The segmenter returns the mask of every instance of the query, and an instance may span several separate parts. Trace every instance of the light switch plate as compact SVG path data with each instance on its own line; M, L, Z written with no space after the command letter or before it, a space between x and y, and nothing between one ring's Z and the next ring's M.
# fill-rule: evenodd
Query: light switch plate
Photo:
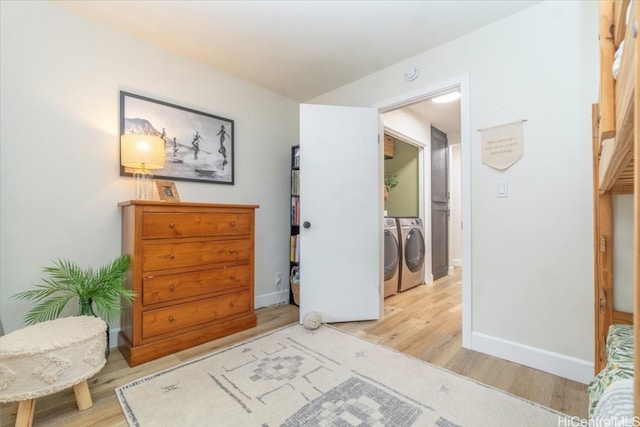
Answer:
M496 197L499 198L507 198L508 196L508 182L504 181L498 181L496 184Z

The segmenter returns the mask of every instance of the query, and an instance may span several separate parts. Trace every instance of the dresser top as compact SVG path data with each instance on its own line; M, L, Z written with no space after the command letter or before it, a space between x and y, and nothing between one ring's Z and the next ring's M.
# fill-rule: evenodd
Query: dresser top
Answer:
M118 207L122 207L135 205L146 206L164 206L187 207L207 207L230 208L252 208L257 209L260 205L246 204L233 204L211 203L189 202L178 202L154 200L129 200L118 203Z

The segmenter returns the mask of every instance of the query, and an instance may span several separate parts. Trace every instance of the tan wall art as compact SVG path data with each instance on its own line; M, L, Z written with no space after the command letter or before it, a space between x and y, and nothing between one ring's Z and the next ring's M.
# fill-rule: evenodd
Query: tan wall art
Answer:
M523 157L523 119L519 121L481 129L481 157L482 163L493 168L501 170L506 169L515 163Z

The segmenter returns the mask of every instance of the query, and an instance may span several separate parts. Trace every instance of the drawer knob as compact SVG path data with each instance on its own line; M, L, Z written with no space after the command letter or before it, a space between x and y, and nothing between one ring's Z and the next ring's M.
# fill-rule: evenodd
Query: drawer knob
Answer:
M232 300L229 304L230 307L234 307L235 306L235 302L233 301Z
M176 256L172 253L171 253L168 255L169 259L173 260L175 257Z
M169 316L168 321L169 319L169 322L173 323L175 320L174 316Z
M169 286L169 290L173 292L175 290L175 286L176 285L172 284Z
M170 222L169 225L170 228L174 228L175 227L175 223L174 222Z
M229 225L231 226L229 227L235 227L236 223L235 221L231 221Z
M237 251L236 250L232 248L232 249L229 250L230 255L231 254L233 254Z
M230 280L234 281L236 278L234 275L230 275L232 276L229 276Z

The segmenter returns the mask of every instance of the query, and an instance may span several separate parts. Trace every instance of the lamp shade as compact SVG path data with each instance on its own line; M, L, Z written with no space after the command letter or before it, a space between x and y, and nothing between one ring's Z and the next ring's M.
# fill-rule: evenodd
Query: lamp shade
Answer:
M131 134L126 134L121 136L121 164L125 167L137 169L160 169L164 167L165 163L165 144L163 139L158 136Z

